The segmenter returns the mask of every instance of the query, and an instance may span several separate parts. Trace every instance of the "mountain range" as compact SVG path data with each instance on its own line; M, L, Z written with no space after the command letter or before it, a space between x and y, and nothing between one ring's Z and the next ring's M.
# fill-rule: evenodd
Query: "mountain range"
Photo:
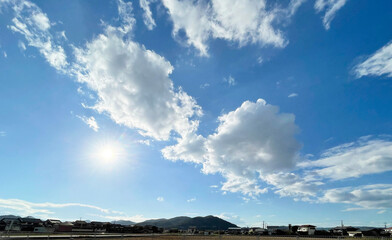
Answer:
M149 220L135 224L141 226L150 225L155 226L160 228L171 229L169 228L187 229L190 227L195 227L200 230L225 230L231 227L237 227L236 225L217 217L211 215L204 217L194 217L194 218L183 216L167 219L157 219Z

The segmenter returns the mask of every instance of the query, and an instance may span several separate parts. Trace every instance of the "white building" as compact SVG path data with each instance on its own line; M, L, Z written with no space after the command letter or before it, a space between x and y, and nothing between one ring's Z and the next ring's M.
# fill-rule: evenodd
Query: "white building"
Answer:
M315 234L316 226L310 225L303 225L299 226L299 227L297 231L299 234L308 235L313 235Z

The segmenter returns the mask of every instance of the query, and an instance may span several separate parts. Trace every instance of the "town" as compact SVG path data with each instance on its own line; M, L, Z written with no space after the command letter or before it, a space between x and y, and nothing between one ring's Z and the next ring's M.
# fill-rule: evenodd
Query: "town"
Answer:
M392 232L392 227L378 228L365 227L362 229L357 227L345 226L342 221L340 226L328 229L324 228L317 229L315 225L293 225L289 224L286 226L268 226L263 223L264 227L227 227L225 230L224 227L208 226L199 227L195 226L162 228L154 225L135 224L131 224L111 222L85 221L81 220L72 221L62 221L55 219L42 220L37 218L29 217L24 217L9 216L0 218L0 233L6 234L15 233L44 233L48 234L55 233L121 233L144 234L179 234L202 235L220 235L224 234L233 235L255 235L278 236L313 236L359 237L390 237Z

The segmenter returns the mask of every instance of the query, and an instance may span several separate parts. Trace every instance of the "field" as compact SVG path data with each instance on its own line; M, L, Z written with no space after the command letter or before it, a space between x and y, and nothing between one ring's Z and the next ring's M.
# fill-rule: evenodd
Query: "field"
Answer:
M171 236L165 235L161 235L157 236L134 237L112 238L108 238L112 240L117 240L121 239L126 240L330 240L337 239L335 240L341 239L352 240L356 239L357 240L392 240L391 238L379 237L364 237L360 238L344 237L346 238L340 237L336 237L329 236L325 237L303 236L295 237L297 236L255 236L233 235L214 235L210 236L190 235L169 235Z
M205 236L201 235L168 235L162 234L158 235L146 234L81 234L72 234L67 234L13 234L9 235L5 234L0 234L0 240L5 239L65 239L77 239L81 240L94 239L121 240L392 240L392 238L388 237L365 237L359 238L347 237L325 236L327 237L317 236L268 236L234 235L209 235Z

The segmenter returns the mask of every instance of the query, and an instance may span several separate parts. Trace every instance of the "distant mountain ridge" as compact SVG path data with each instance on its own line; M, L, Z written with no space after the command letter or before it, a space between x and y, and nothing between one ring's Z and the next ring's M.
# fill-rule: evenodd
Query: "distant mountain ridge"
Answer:
M7 218L16 218L14 219L20 218L20 216L12 215L0 215L0 219Z
M141 226L150 225L165 229L176 228L184 230L190 227L195 227L200 230L225 230L231 227L237 227L236 225L229 222L220 218L211 215L204 217L194 217L194 218L183 216L173 218L169 219L157 219L149 220L135 224Z
M134 225L137 223L127 220L118 220L110 222L113 224L118 224L126 226L130 225Z

